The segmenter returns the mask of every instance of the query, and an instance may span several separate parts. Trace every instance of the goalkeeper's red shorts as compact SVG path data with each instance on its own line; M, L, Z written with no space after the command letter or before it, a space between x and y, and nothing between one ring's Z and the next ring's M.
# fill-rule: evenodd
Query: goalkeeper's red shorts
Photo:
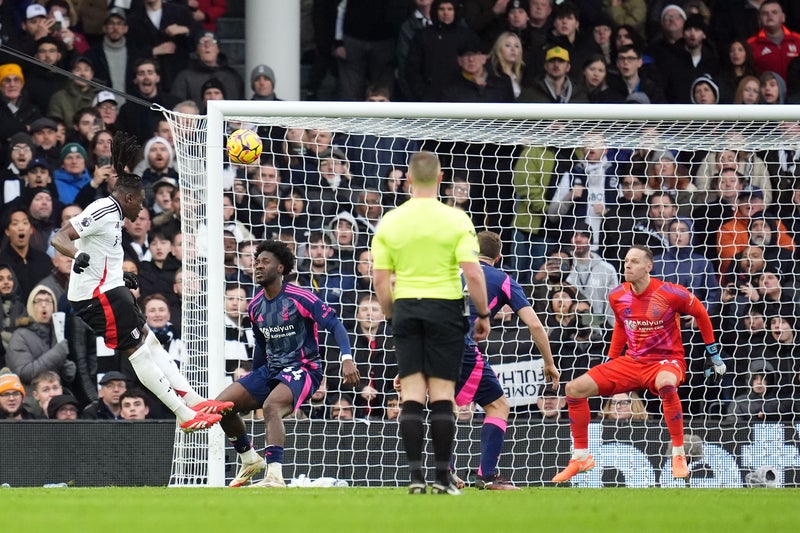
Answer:
M587 373L597 384L600 395L605 396L643 389L647 389L656 394L655 381L658 373L664 371L673 373L676 377L678 386L685 380L686 365L684 359L667 359L655 362L641 362L625 355L591 368Z

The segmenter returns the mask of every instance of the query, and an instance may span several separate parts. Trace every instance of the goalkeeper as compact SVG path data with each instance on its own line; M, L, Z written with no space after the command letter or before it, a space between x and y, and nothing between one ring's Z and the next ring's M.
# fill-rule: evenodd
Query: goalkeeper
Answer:
M334 334L342 359L342 377L345 384L358 384L360 377L352 358L347 332L335 312L311 292L283 281L294 269L295 258L287 244L281 241L272 240L263 242L257 247L254 268L254 280L261 287L247 307L256 341L252 372L226 388L216 399L222 402L234 402L234 412L225 414L220 424L241 459L242 465L229 486L238 487L246 483L251 477L265 468L265 460L254 451L243 420L237 413L263 408L266 430L266 473L264 479L253 486L277 488L286 486L282 473L282 467L286 434L282 418L295 410L318 389L323 378L323 362L317 341L318 325Z
M553 478L552 482L565 482L577 474L591 470L596 465L588 450L588 428L591 416L587 397L598 395L607 396L646 388L660 397L666 424L672 443L672 474L674 478L687 478L689 474L684 448L684 436L682 406L676 389L685 380L686 364L680 329L680 314L687 314L693 316L706 346L707 361L705 375L718 381L726 372L726 366L721 358L707 310L697 298L683 286L652 278L653 256L649 248L634 244L624 258L625 281L610 293L609 300L616 319L609 352L609 361L596 366L566 385L566 397L573 440L573 455L567 466ZM621 354L627 343L627 353Z

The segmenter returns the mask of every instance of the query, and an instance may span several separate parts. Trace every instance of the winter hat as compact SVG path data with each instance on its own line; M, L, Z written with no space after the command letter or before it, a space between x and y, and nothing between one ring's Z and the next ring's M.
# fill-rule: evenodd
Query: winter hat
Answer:
M8 373L0 374L0 394L9 391L17 391L21 392L22 396L25 397L25 390L19 378L16 374L10 372Z
M206 30L197 35L195 41L195 46L199 46L201 42L205 39L210 39L213 41L218 41L217 36L213 32Z
M223 84L218 78L212 77L207 80L202 84L201 89L201 97L204 95L205 91L211 88L215 88L220 90L224 99L226 96L226 92L225 88Z
M774 368L768 361L764 360L756 359L749 364L748 371L751 376L756 375L761 375L770 374L774 372Z
M56 200L53 190L46 187L25 187L22 197L23 199L23 203L25 206L29 206L35 197L40 193L44 193L48 194L51 198L51 200Z
M9 156L14 146L18 144L25 144L30 148L32 152L35 152L35 145L30 135L24 132L17 132L10 137L8 146L9 148Z
M259 64L252 69L250 77L251 86L259 77L263 76L271 81L274 89L276 84L274 70L268 66L263 64Z
M59 410L63 407L68 405L72 405L77 408L79 408L78 400L71 394L61 394L51 398L48 404L47 413L48 418L55 419Z
M529 15L529 2L526 0L525 1L521 0L512 0L507 4L506 13L507 16L512 10L516 9L520 9L524 10Z
M705 83L709 85L714 93L715 97L715 103L719 103L719 87L709 74L703 74L694 80L691 87L690 94L691 101L693 104L697 103L695 100L694 93L696 86L701 83Z
M152 136L145 145L143 152L146 160L152 146L157 143L160 143L166 146L169 156L169 162L168 166L174 166L175 157L174 150L170 144L168 140L163 137L159 136Z
M573 230L573 234L582 234L586 236L590 239L592 238L592 230L590 226L586 222L582 221L576 221Z
M699 29L708 35L708 27L705 20L703 16L699 14L690 14L685 20L684 27L684 31L691 28Z
M15 63L9 63L0 65L0 82L9 76L14 75L18 76L24 84L25 80L21 67Z
M90 67L90 68L95 69L92 61L89 57L80 55L73 58L70 63L70 70L74 69L76 65L80 63L84 63Z
M686 12L679 6L675 4L669 4L663 8L661 12L660 19L661 23L663 24L666 15L668 11L673 10L677 10L682 19L686 22L687 17Z
M60 152L59 158L62 163L68 154L73 153L78 153L82 156L85 161L88 160L87 152L83 146L78 143L73 142L65 145Z

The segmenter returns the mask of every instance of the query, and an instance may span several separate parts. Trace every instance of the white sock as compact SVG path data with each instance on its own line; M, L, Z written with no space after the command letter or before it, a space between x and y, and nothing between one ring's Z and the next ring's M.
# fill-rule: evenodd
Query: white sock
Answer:
M672 449L672 455L673 457L678 456L683 456L685 455L684 446L673 446Z
M282 464L277 462L267 463L267 473L265 477L269 477L273 479L278 479L283 480L282 469Z
M146 343L150 348L150 352L153 360L175 390L185 394L182 395L183 401L190 406L194 406L205 399L197 394L177 367L174 361L165 350L153 332L149 331L146 339Z
M129 358L132 366L142 384L155 394L158 399L172 411L181 422L193 419L196 413L188 407L170 386L169 381L153 360L147 343L143 343Z
M574 460L582 461L584 460L588 457L589 453L588 449L576 449L573 451L572 458Z
M251 464L259 462L261 458L255 450L254 448L251 448L244 453L240 453L239 456L243 464Z

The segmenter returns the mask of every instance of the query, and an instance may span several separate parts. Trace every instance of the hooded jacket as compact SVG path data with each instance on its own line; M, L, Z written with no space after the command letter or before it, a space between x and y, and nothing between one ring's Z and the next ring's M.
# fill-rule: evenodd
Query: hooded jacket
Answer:
M760 77L760 80L763 85L765 80L771 78L775 80L778 86L779 91L779 95L777 104L783 104L786 102L787 88L786 83L783 77L779 74L775 72L771 71L764 71ZM766 104L762 96L759 96L759 104Z
M340 257L344 256L353 257L356 250L366 246L366 240L367 236L362 234L361 230L354 216L348 211L343 211L336 214L325 227L324 231L327 235L330 243ZM343 246L338 243L336 238L335 231L338 223L343 220L351 224L353 233L353 245Z
M444 89L451 80L456 80L462 73L457 61L459 47L463 44L478 40L477 34L463 23L459 2L455 0L434 0L430 11L433 25L419 30L412 41L406 67L407 82L411 92L410 101L440 101ZM445 24L438 19L438 11L439 5L446 2L455 5L455 18L451 24Z
M12 370L19 375L22 382L28 384L40 373L47 370L52 370L60 375L64 384L69 385L74 379L76 372L75 363L67 359L69 352L67 339L57 342L52 319L45 323L39 322L34 319L35 312L34 299L43 292L49 294L55 303L55 296L52 290L43 285L37 285L30 293L27 303L29 322L27 326L21 327L14 331L10 340L7 356L7 363Z
M730 407L731 423L748 423L752 421L774 421L779 419L782 412L785 408L783 401L778 398L777 393L775 370L768 361L756 360L751 363L749 368L748 387L747 393L736 396L731 403ZM764 394L758 394L752 390L753 379L757 376L763 376L766 383L766 389Z

